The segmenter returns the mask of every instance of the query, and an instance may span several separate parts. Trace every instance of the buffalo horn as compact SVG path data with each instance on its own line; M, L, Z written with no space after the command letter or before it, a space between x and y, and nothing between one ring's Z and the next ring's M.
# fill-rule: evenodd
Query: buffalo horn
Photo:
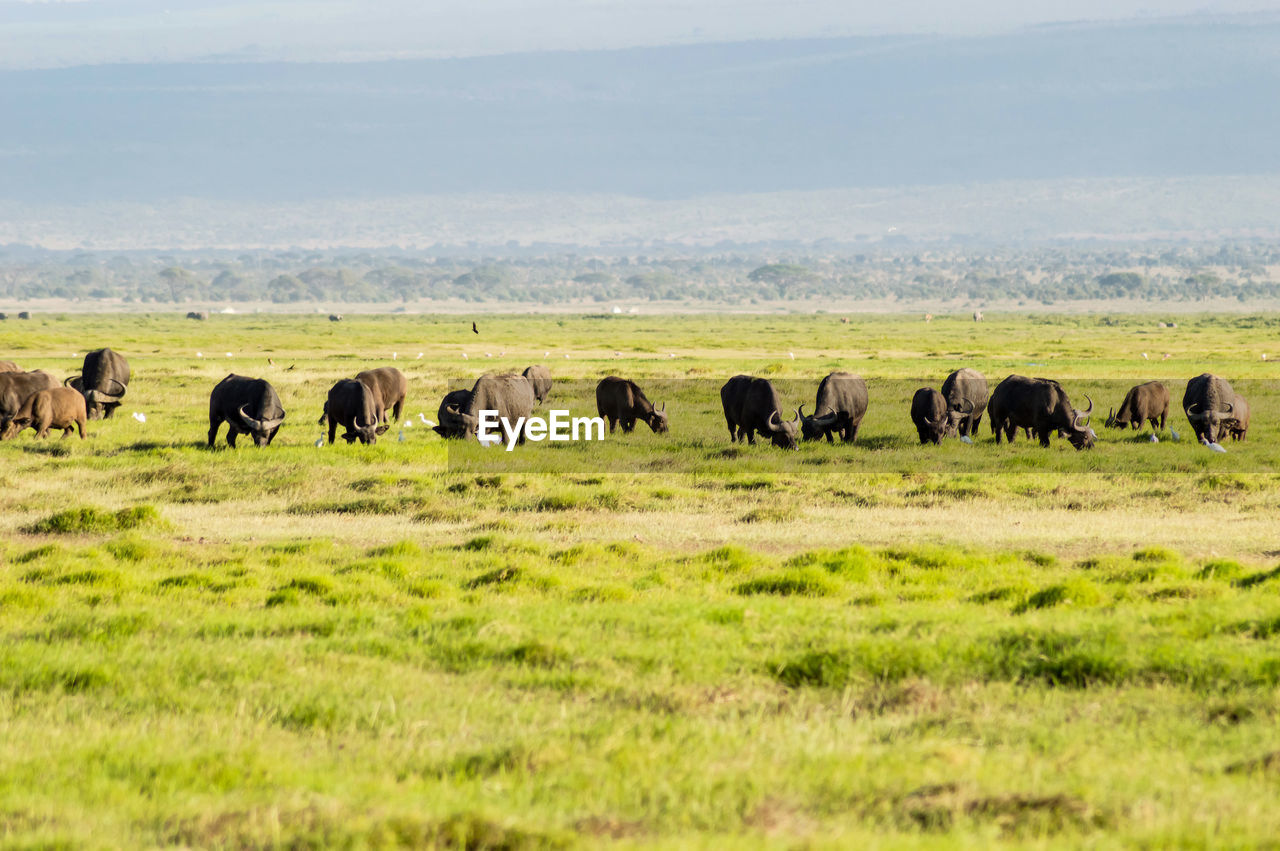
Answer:
M245 411L246 405L242 405L238 412L243 422L250 427L251 432L264 433L270 431L282 424L283 418L262 420L253 418Z

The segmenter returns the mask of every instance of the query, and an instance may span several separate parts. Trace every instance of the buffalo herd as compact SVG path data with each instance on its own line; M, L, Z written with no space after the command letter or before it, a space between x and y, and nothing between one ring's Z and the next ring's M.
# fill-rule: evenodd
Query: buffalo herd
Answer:
M912 397L908 413L922 444L937 444L950 435L971 443L985 414L996 443L1013 440L1020 430L1047 448L1055 434L1080 451L1094 446L1098 436L1088 424L1095 404L1086 394L1087 407L1078 410L1059 381L1011 374L990 390L983 374L966 367L949 374L938 389L922 386ZM60 383L43 370L25 371L12 361L0 361L0 440L12 439L29 427L41 438L58 428L67 437L76 429L84 439L86 420L111 418L129 388L130 368L126 358L107 347L86 353L80 373ZM757 434L779 448L796 449L800 440L854 443L868 407L868 384L857 375L837 370L818 384L813 413L806 416L803 403L786 419L781 398L769 379L738 374L725 382L719 394L730 439L754 444ZM510 422L526 419L551 396L552 378L546 367L535 364L520 374L484 374L468 389L455 389L441 399L433 429L444 438L465 438L478 433L482 411L491 410ZM344 441L371 444L401 418L409 384L399 369L380 366L337 381L328 392L319 422L328 427L328 443L333 443L341 426ZM210 393L208 445L212 448L221 425L227 424L227 444L234 448L238 434L249 435L257 446L269 446L287 416L278 394L267 380L231 374L218 383ZM1181 405L1198 441L1219 450L1222 439L1245 440L1250 422L1249 403L1224 379L1206 372L1188 381ZM670 428L665 404L653 405L637 382L610 374L596 386L596 411L612 433L619 424L629 434L640 421L660 435ZM1170 396L1164 384L1152 380L1129 389L1120 407L1109 410L1106 427L1137 430L1149 424L1154 432L1166 428Z

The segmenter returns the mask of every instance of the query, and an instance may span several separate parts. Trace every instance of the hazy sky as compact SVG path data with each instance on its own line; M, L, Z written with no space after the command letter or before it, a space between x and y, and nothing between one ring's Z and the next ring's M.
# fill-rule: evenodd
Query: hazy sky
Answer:
M607 48L689 42L910 33L972 34L1004 31L1044 23L1280 10L1280 0L979 0L905 0L869 2L850 0L459 0L265 0L258 2L203 0L0 0L0 68L49 67L110 62L174 61L214 57L318 61L487 54L530 50Z

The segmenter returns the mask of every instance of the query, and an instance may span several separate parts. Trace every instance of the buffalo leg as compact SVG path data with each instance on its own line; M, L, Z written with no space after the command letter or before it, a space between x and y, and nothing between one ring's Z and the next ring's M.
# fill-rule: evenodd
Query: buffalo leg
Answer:
M402 397L393 405L393 416L396 422L399 424L401 416L404 402L404 397Z
M1039 443L1043 447L1050 447L1050 439L1051 429L1043 429L1038 432Z
M76 420L76 425L79 432L79 436L81 440L85 439L85 422L83 418Z
M228 422L227 444L234 449L236 445L236 439L238 432L235 426L230 422Z
M618 422L617 418L612 417L607 418L610 435L614 433Z
M624 433L630 433L635 429L636 420L632 418L625 418L621 423Z
M848 431L847 442L852 443L856 442L859 429L859 425L850 425Z
M334 445L337 427L337 422L331 418L328 423L328 445Z
M830 444L834 444L833 429L827 429L825 433L826 440Z
M738 432L734 423L726 418L726 421L731 440L731 442L737 442L738 438Z
M267 445L270 445L275 436L279 429L279 425L276 428L271 430L268 435L267 440Z
M211 417L210 422L210 427L208 433L208 447L213 449L218 430L222 420Z

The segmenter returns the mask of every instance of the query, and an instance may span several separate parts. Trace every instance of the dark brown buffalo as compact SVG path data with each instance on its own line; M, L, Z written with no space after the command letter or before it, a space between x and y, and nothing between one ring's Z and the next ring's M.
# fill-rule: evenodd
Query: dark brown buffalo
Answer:
M0 373L0 434L4 431L29 397L37 392L59 386L56 378L44 371L37 370L29 372L10 372Z
M615 376L608 376L599 382L596 389L596 396L598 416L608 421L609 432L613 433L617 424L621 422L623 433L631 433L637 421L645 422L654 433L666 433L668 429L668 419L665 413L665 403L659 408L654 406L635 382Z
M28 397L7 427L0 439L12 439L27 427L36 430L38 440L47 437L51 429L62 429L64 440L77 428L81 439L85 438L85 423L87 416L85 398L75 389L55 386L35 393Z
M987 407L991 428L998 444L1003 436L1012 444L1017 428L1029 429L1039 437L1041 446L1050 446L1049 436L1056 431L1065 436L1077 450L1093 447L1097 435L1087 426L1087 419L1093 408L1091 398L1087 410L1077 412L1060 384L1053 380L1011 375L999 384L992 394Z
M946 402L951 429L963 437L975 435L987 406L988 398L988 385L984 376L979 372L971 368L963 368L950 373L942 384L941 393ZM978 313L976 318L980 320L982 314Z
M552 378L548 369L541 365L533 365L526 368L522 374L530 383L537 403L543 403L549 396L550 389L552 385Z
M519 419L527 419L532 413L535 399L532 383L524 377L511 374L485 374L478 379L465 406L449 406L445 412L452 422L460 424L463 436L468 437L477 434L482 410L495 411L498 418L507 420L513 427ZM526 435L522 427L516 441L523 444ZM498 431L488 433L506 440L506 436L499 427Z
M436 433L445 438L461 438L466 436L466 426L459 412L465 410L469 405L472 394L471 389L457 389L446 394L439 405L437 417L438 424L432 427Z
M23 371L17 364L11 361L0 361L0 373L19 372Z
M341 379L330 389L319 423L328 425L328 441L331 445L335 440L336 430L341 425L345 430L343 438L348 444L358 439L363 445L375 444L378 435L385 432L389 426L380 424L382 409L374 390L365 382L355 379Z
M208 445L213 448L218 429L223 421L228 425L227 444L235 448L237 434L250 434L256 446L263 447L271 443L285 417L285 412L274 388L265 380L229 374L211 392L210 403Z
M1245 398L1237 393L1233 403L1234 423L1228 426L1228 430L1232 439L1239 441L1245 440L1249 426L1250 414L1249 404Z
M1170 398L1168 390L1160 381L1152 381L1135 386L1128 391L1118 411L1110 412L1106 421L1106 427L1139 429L1148 421L1154 431L1165 429Z
M737 374L721 388L722 405L727 425L732 441L738 442L744 439L750 444L755 444L755 432L768 437L775 447L787 449L798 449L796 439L800 413L798 408L794 420L783 421L780 414L781 402L771 382L766 379Z
M1229 382L1215 375L1204 373L1190 380L1185 391L1182 405L1186 416L1199 442L1212 444L1219 443L1228 433L1235 423L1234 406L1236 395Z
M865 381L857 375L838 371L828 375L820 383L817 393L814 414L810 416L803 415L803 404L799 409L801 435L806 440L817 440L825 437L830 444L834 442L833 433L838 433L843 441L850 443L856 441L858 430L868 407L868 393Z
M69 378L63 383L82 393L85 397L90 419L110 418L120 404L130 379L130 370L127 359L107 347L87 353L84 358L81 375Z
M911 418L917 430L921 444L929 443L940 444L942 438L952 431L950 418L948 416L947 403L942 393L932 388L918 388L913 397L910 410Z
M373 393L380 410L379 420L385 424L387 420L386 411L392 410L391 419L399 423L407 392L407 379L401 371L393 367L381 367L358 373L354 378L368 386Z

